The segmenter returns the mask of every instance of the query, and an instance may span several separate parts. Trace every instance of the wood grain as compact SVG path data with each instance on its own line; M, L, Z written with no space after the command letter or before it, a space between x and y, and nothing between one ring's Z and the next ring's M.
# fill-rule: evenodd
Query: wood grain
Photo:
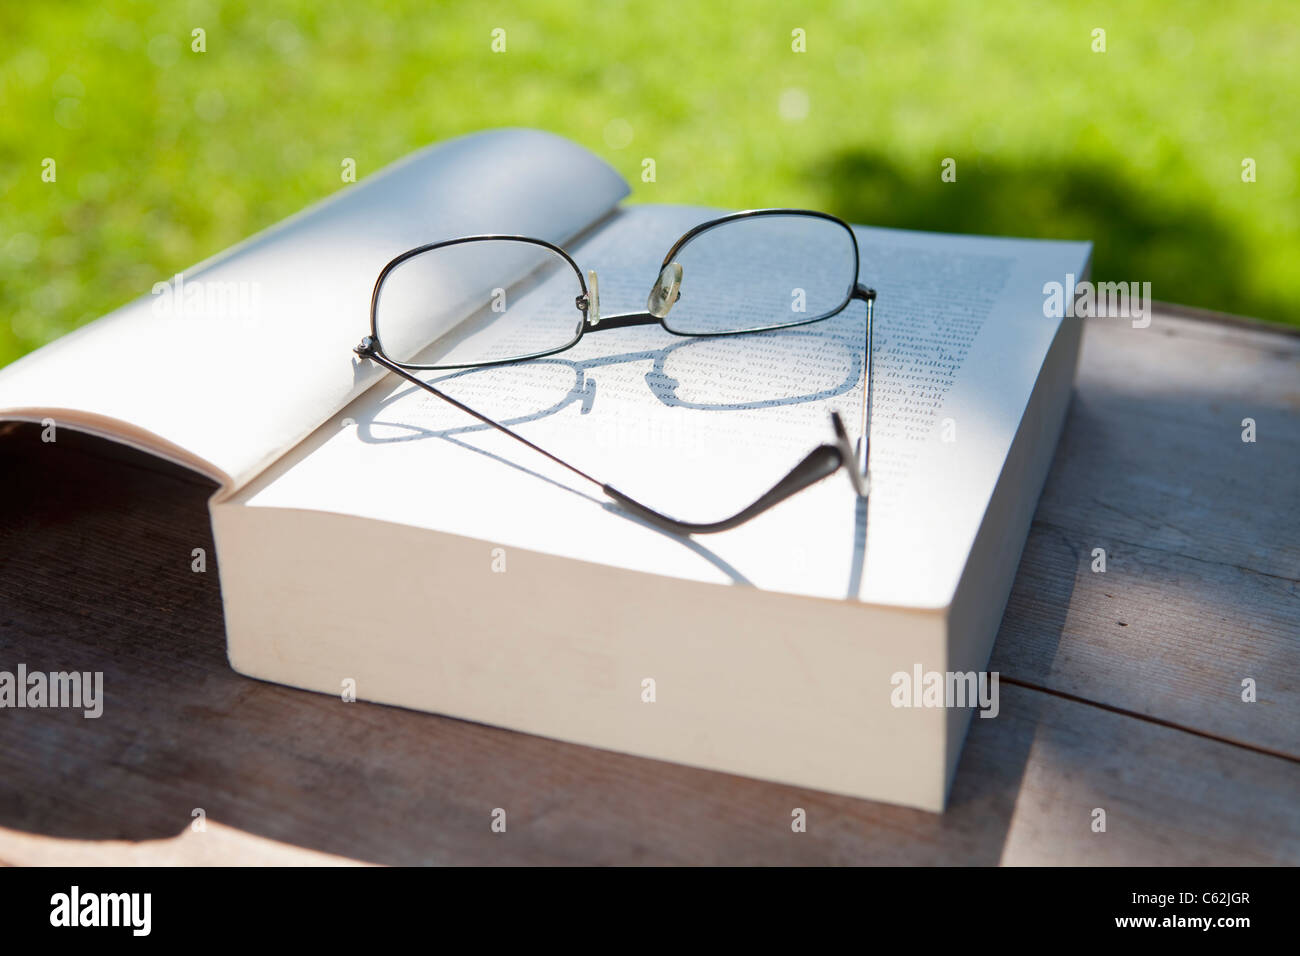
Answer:
M1297 563L1297 340L1261 330L1160 316L1147 331L1094 321L1088 328L1074 406L1022 560L991 665L1004 675L999 718L973 721L948 812L940 816L609 753L444 718L306 693L241 678L227 666L216 568L205 504L211 485L181 470L70 432L45 445L30 425L0 428L0 668L103 670L106 702L98 721L62 710L0 710L0 862L385 863L732 863L1300 863L1300 800ZM1259 442L1240 450L1240 418L1259 422ZM1259 703L1240 702L1241 676L1258 680ZM1107 573L1091 572L1091 548L1107 548ZM790 832L794 807L807 810L808 832ZM195 547L207 549L207 573L189 570ZM489 829L496 807L507 811L507 833ZM189 830L194 808L205 810L208 832ZM1091 831L1094 809L1106 810L1107 832Z
M1300 383L1300 337L1266 330L1158 315L1148 330L1107 319L1088 325L1071 413L1038 508L990 666L1035 686L1095 701L1258 748L1300 758ZM1255 418L1257 442L1243 444L1241 419ZM1258 703L1242 702L1242 680L1256 682ZM1105 549L1106 572L1093 572L1095 548Z

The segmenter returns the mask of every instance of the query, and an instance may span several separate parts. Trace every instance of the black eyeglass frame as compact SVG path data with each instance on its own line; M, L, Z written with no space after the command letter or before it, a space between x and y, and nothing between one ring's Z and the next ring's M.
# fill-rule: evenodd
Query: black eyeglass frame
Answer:
M680 236L664 257L651 294L678 252L696 237L712 229L741 220L765 216L803 216L823 219L840 225L849 236L853 251L853 277L842 303L823 314L791 322L746 329L715 332L688 332L672 329L666 318L647 311L626 313L605 317L592 314L593 295L577 262L563 248L540 238L501 234L480 234L431 243L407 250L389 261L379 272L370 300L370 332L353 351L362 358L371 360L485 424L505 434L584 479L599 486L604 493L627 510L661 528L679 534L711 534L735 528L844 467L860 499L869 495L867 468L871 412L873 307L876 291L860 283L860 252L856 236L846 221L825 212L790 208L769 208L737 212L701 223ZM475 410L411 373L418 371L440 371L509 365L555 355L575 347L587 332L658 323L666 332L680 337L710 338L778 331L823 321L842 313L856 298L866 305L864 387L861 435L855 448L837 411L831 413L835 442L818 446L765 494L733 516L714 522L688 522L669 517L639 502L544 449L508 427ZM476 241L518 241L543 247L560 256L575 272L581 291L574 302L582 317L574 338L563 346L526 355L476 363L448 365L429 365L396 361L384 353L378 330L378 308L383 282L394 269L414 257L438 249Z

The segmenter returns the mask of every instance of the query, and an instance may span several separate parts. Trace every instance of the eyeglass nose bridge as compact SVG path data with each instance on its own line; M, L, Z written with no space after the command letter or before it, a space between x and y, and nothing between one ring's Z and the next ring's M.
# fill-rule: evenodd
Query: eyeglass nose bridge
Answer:
M664 266L650 292L647 302L647 312L656 317L662 319L667 316L672 307L680 297L680 289L683 276L683 267L675 261Z

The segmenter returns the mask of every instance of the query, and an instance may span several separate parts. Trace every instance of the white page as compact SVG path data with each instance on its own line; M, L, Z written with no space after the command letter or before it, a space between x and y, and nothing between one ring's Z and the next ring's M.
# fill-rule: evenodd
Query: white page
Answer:
M1044 317L1042 283L1086 267L1088 244L934 235L859 227L863 282L877 288L871 504L861 509L846 475L836 475L733 531L686 540L650 527L610 504L599 490L413 386L392 379L358 399L238 497L252 505L335 511L470 536L490 542L689 579L741 583L798 594L928 608L948 605L1045 355L1061 320ZM706 521L728 516L764 492L812 448L831 439L829 409L840 409L852 430L860 407L865 308L856 301L840 316L802 329L723 339L687 339L651 325L590 333L572 350L550 358L487 370L421 373L456 398L511 425L529 439L647 504L680 519ZM603 314L642 309L665 252L679 233L714 214L713 210L633 205L572 249L580 265L600 272ZM954 419L957 441L943 442L943 419Z
M197 464L224 483L240 485L382 376L376 365L360 362L349 352L368 331L370 294L379 270L391 258L412 246L477 232L519 233L559 242L576 234L609 212L628 191L626 183L602 160L565 139L538 131L511 128L471 135L420 151L215 258L184 272L181 294L148 295L0 370L0 418L39 418L49 414L62 424L82 425ZM181 306L161 315L163 303Z

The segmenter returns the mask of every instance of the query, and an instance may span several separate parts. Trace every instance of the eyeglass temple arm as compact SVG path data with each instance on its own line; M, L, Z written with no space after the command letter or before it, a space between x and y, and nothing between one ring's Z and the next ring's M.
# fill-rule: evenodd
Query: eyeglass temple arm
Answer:
M681 534L707 534L721 532L737 527L799 492L833 474L846 462L839 448L833 445L824 444L817 447L771 489L750 505L728 518L716 522L696 523L682 521L668 517L640 503L607 484L601 486L604 493L632 513L662 528Z
M876 290L857 282L849 298L862 300L866 306L864 383L859 435L855 448L853 459L856 466L856 473L863 481L855 481L855 487L860 495L865 496L867 488L865 481L868 475L868 467L871 409L873 343L873 306L877 295ZM584 331L588 332L642 325L661 324L663 319L648 312L635 312L601 317L594 324L588 321Z
M655 511L609 485L602 482L549 452L510 429L425 382L377 352L372 339L366 337L354 351L363 358L367 358L443 400L481 422L507 435L584 479L599 486L604 493L629 511L662 528L681 534L706 534L724 531L740 525L811 485L831 475L848 461L839 446L824 444L815 449L770 490L745 509L726 519L709 523L694 523L677 520Z
M875 290L858 282L850 298L863 300L866 308L865 339L865 360L863 398L859 436L856 446L854 460L858 476L865 482L868 477L868 463L872 405L873 307L877 294ZM866 484L859 488L859 494L863 494Z

